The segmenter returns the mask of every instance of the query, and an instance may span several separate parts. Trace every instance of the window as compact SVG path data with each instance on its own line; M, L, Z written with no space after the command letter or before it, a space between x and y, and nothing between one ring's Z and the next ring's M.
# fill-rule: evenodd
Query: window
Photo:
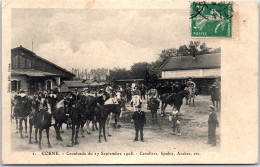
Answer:
M26 68L25 67L25 61L26 59L22 56L20 56L20 58L19 67L22 69Z
M18 80L15 80L11 81L11 89L12 91L16 91L20 89L20 81Z
M13 57L12 63L12 67L13 69L17 69L18 68L19 56L17 55Z
M31 60L27 59L26 60L26 67L27 69L31 69Z

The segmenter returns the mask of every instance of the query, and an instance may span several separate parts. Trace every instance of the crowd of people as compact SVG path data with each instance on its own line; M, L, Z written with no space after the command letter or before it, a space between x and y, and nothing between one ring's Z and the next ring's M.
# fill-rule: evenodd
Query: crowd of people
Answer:
M144 100L147 100L148 109L152 110L150 103L152 101L158 104L158 107L162 99L160 99L163 94L169 94L169 96L180 92L184 90L188 90L191 94L195 94L196 88L196 83L190 78L184 85L179 82L162 83L147 85L135 81L131 84L127 83L124 87L120 85L110 84L105 87L93 88L86 88L81 92L75 89L71 92L61 94L55 90L51 90L50 92L38 92L31 96L26 95L26 92L22 90L17 91L12 102L12 106L24 106L22 104L31 99L36 103L38 103L34 105L39 105L39 109L46 111L46 115L52 115L60 100L66 100L73 99L73 101L78 101L82 95L83 96L102 97L106 104L113 103L119 101L126 103L130 103L133 108L134 112L132 119L135 123L136 135L134 141L138 141L138 133L140 132L141 141L144 141L143 134L143 128L146 122L145 112L141 110L142 106ZM215 114L214 113L215 107L210 105L209 128L209 143L215 145L216 145L215 129L219 125ZM173 134L181 135L180 126L179 111L174 107L171 114L171 119L173 126ZM211 86L220 88L220 84L216 82ZM19 118L16 114L18 112L12 112L12 117ZM154 118L153 114L153 119L157 120L157 113ZM25 109L19 109L26 111ZM46 99L45 101L42 99ZM110 101L108 102L108 98Z

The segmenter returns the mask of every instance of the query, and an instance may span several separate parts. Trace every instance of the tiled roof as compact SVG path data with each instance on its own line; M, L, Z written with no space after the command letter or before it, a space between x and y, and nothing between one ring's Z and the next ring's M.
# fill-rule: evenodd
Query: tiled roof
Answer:
M12 69L11 71L11 75L24 75L32 77L38 77L53 76L57 76L57 74L55 74L47 72L37 70L31 69Z
M75 80L73 81L63 81L62 85L63 84L64 84L68 86L69 87L76 87L74 88L79 87L85 87L88 85L82 82L84 81L80 80Z
M164 71L180 70L195 69L205 69L216 68L220 68L221 64L221 54L219 53L215 53L213 54L197 55L195 61L192 56L173 57L171 57L163 66L162 64L161 70Z

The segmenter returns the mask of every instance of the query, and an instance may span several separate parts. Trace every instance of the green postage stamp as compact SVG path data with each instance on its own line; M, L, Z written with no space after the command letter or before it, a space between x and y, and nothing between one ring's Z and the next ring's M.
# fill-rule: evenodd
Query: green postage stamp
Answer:
M211 2L192 2L191 5L191 37L213 37L228 38L232 38L232 22L233 10L233 6L232 2L217 2L219 3Z

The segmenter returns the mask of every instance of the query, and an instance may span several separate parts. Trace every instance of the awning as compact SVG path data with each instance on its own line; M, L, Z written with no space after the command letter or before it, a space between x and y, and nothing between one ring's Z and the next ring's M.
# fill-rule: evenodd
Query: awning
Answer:
M60 76L57 74L55 74L47 72L37 70L33 69L12 69L11 71L11 75L25 75L31 77L39 77L54 76Z

